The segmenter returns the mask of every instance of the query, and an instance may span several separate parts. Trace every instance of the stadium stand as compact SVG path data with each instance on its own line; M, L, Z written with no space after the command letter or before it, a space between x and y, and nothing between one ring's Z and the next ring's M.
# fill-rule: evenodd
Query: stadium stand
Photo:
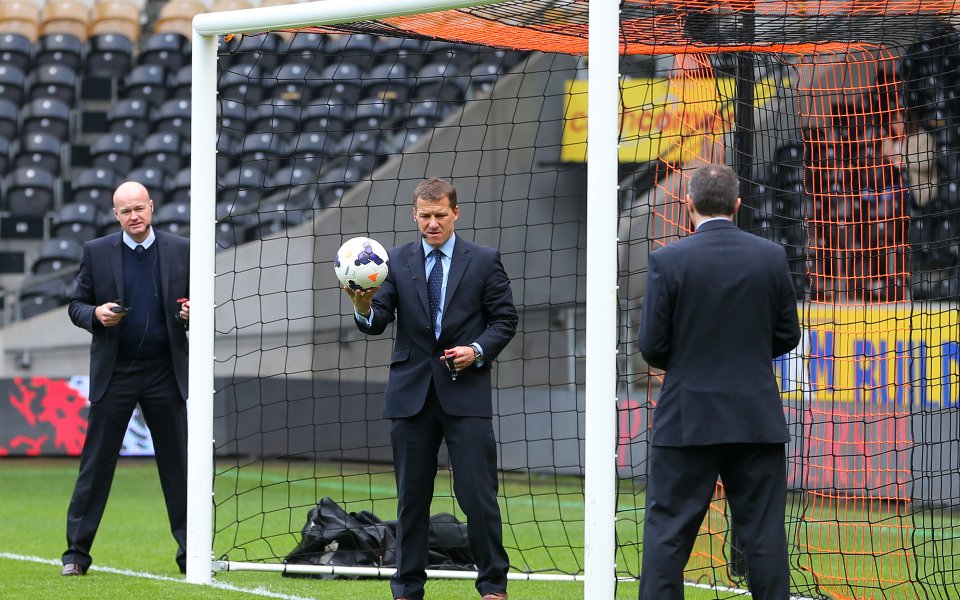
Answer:
M85 35L83 40L76 36L68 33L52 32L42 35L38 41L34 61L36 65L61 65L67 67L75 72L79 72L83 67L84 58L83 58Z
M22 35L14 33L2 33L0 36L0 64L15 66L23 72L27 72L31 68L33 51L33 46L30 39Z
M41 37L56 33L69 35L83 43L87 38L90 15L89 7L86 3L75 0L49 0L44 4L39 27L39 33Z
M22 35L32 43L36 41L39 33L40 19L41 14L38 5L28 0L15 0L11 1L0 2L0 33L9 33Z

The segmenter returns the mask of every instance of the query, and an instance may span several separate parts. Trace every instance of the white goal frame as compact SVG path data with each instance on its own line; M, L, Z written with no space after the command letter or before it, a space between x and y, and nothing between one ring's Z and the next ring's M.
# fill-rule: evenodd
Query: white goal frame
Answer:
M217 97L217 44L220 35L300 28L495 4L504 0L324 0L313 2L202 14L194 17L192 38L191 203L191 319L189 368L187 582L209 584L214 570L230 570L230 566L213 558L213 443L215 268ZM615 549L616 463L617 266L609 257L617 256L617 238L608 233L618 229L619 0L592 0L589 4L589 120L587 162L587 265L586 305L584 597L593 600L614 600L616 580ZM248 570L293 570L291 565L243 564ZM522 579L558 579L566 576L510 574ZM387 575L392 569L362 569L367 575ZM454 574L431 572L435 575L465 577L464 573ZM554 0L560 5L573 0ZM604 259L591 262L593 255Z

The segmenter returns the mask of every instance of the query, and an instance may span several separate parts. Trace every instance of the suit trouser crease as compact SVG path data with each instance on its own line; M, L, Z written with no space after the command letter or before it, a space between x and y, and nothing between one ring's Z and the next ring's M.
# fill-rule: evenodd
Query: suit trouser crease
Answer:
M756 600L786 600L789 596L789 571L785 527L786 480L784 446L780 444L731 444L695 447L651 447L643 541L643 551L639 600L683 600L683 572L692 550L698 530L708 509L719 475L732 515L733 524L743 544L751 593Z
M417 600L422 598L428 563L429 521L437 464L437 455L442 440L446 440L454 476L454 494L467 519L468 540L478 567L477 589L482 594L505 591L508 558L502 544L502 529L497 495L496 448L491 419L479 417L456 417L443 412L432 385L423 409L414 417L393 419L391 432L398 494L397 571L390 582L394 596Z
M178 545L176 560L182 567L185 563L186 531L186 406L180 397L170 361L162 360L119 361L106 394L97 402L91 404L88 416L88 431L81 455L79 473L68 511L67 526L68 549L63 556L63 563L75 563L87 567L92 563L90 551L106 507L127 426L135 408L139 403L153 441L157 466L173 536Z

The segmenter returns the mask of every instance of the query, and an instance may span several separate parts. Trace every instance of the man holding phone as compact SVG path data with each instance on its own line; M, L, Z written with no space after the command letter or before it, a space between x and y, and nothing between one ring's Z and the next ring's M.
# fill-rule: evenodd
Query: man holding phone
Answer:
M67 312L74 324L92 333L88 424L77 480L67 515L67 549L62 558L64 576L84 576L92 562L90 551L107 501L126 427L138 403L150 430L171 530L178 547L176 559L181 573L185 572L186 520L186 409L188 362L186 327L189 317L189 242L186 238L152 229L153 203L144 185L130 181L120 184L113 197L114 214L123 230L85 243L80 268Z

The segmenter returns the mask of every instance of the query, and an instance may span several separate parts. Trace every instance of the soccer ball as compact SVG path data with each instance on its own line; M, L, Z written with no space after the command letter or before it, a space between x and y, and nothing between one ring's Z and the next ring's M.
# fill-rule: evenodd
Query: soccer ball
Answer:
M388 272L388 254L384 247L375 240L365 237L356 237L346 241L338 250L335 261L335 272L342 286L348 286L353 289L370 289L378 287L386 277Z

